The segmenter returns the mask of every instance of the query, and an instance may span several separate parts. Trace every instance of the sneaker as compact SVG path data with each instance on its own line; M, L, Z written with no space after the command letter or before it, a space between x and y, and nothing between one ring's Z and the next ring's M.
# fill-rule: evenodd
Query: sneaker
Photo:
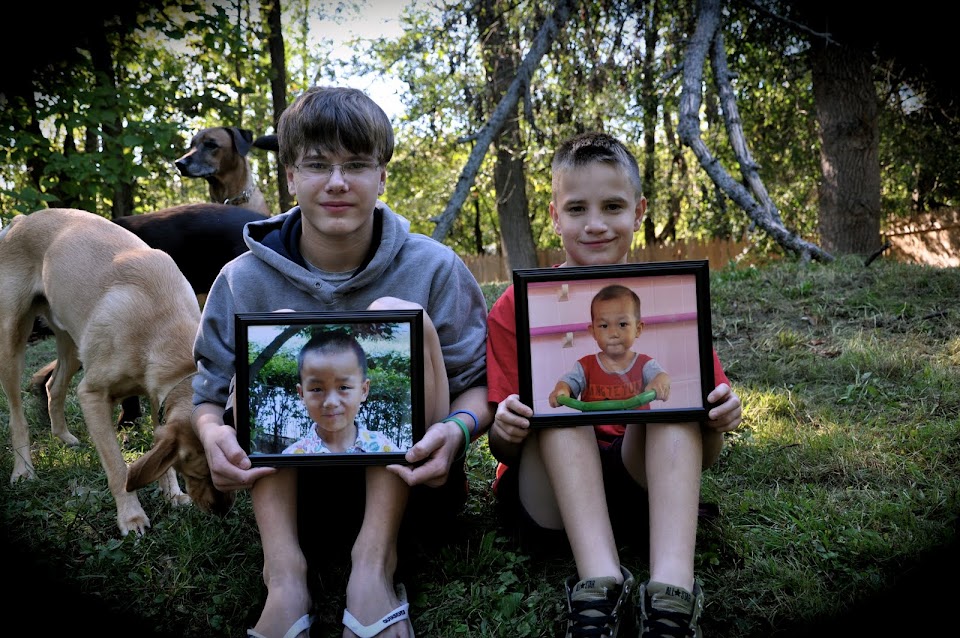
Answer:
M699 583L695 582L692 593L682 588L657 582L648 581L640 586L637 612L640 629L639 634L640 638L702 638L699 621L703 609L704 597Z
M614 577L588 578L576 582L574 576L566 579L566 591L569 611L566 638L572 638L592 636L614 637L631 635L635 629L633 614L632 596L634 587L634 577L627 569L620 567L624 581L622 585L617 584Z

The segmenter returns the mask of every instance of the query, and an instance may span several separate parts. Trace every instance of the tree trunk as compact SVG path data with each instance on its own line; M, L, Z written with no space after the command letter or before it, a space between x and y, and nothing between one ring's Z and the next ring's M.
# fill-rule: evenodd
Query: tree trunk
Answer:
M828 251L837 254L870 255L880 248L880 176L878 111L877 96L872 77L872 62L869 54L848 46L832 44L815 43L810 51L814 97L820 135L822 180L819 191L820 206L818 227L821 245Z
M656 235L654 215L658 215L659 195L655 179L656 173L656 128L659 106L659 98L655 86L655 63L658 40L659 0L655 0L647 5L649 12L643 22L644 30L644 55L642 61L642 78L641 87L643 106L644 149L643 180L643 190L648 203L648 209L643 222L645 246L653 246L656 240ZM665 118L670 117L665 113Z
M546 18L541 26L509 87L483 127L476 135L476 142L456 184L454 192L442 213L431 220L437 224L432 236L436 241L443 241L468 194L487 150L511 113L515 113L521 92L526 91L533 73L540 61L551 45L558 31L568 20L575 0L558 0L552 14Z
M519 126L520 110L516 101L511 112L494 141L496 152L494 175L498 216L501 229L503 246L509 268L533 268L537 266L536 248L530 225L522 142ZM502 16L503 2L496 0L483 0L478 7L477 23L487 80L487 95L485 101L490 113L494 110L517 73L518 59L514 38Z
M262 0L262 12L267 16L268 34L267 38L271 61L271 69L270 76L274 127L287 105L286 88L287 83L285 53L285 47L282 32L282 18L280 0ZM290 209L293 205L291 196L287 187L285 167L277 160L276 173L279 207L281 212Z

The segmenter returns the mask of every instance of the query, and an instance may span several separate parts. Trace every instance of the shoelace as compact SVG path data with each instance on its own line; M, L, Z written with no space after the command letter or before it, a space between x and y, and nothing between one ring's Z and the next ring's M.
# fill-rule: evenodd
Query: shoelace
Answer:
M651 609L644 621L644 630L643 635L648 635L664 638L692 638L694 634L689 626L690 618L686 613L664 610Z
M602 636L611 636L612 627L616 625L617 616L613 609L615 605L608 600L597 600L593 601L580 601L573 603L574 611L568 612L567 618L574 624L571 628L571 635L577 637ZM601 615L585 615L585 611L600 611Z

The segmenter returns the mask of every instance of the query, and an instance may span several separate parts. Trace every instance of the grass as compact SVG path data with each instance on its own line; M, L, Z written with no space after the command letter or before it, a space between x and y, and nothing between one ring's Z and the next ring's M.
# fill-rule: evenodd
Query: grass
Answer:
M865 269L858 260L842 259L832 264L777 264L755 268L729 267L710 275L715 346L745 405L743 427L729 437L719 463L703 476L703 499L719 504L720 516L699 526L696 569L708 598L702 625L706 635L732 637L784 636L825 616L840 614L887 590L955 537L960 483L960 271L878 261ZM13 485L0 480L0 521L9 543L8 583L20 583L18 604L58 609L48 622L63 614L70 599L79 597L80 623L96 609L102 619L121 616L127 632L139 622L142 635L241 636L257 617L264 595L260 574L262 559L248 495L241 494L234 510L223 520L165 504L154 486L139 492L153 526L143 538L118 536L113 499L75 403L68 404L68 423L83 445L69 450L52 438L35 398L27 400L38 479ZM563 579L574 571L571 559L538 560L521 552L498 522L489 487L496 466L482 440L467 457L472 492L458 531L444 546L418 549L417 583L410 583L415 628L419 637L542 637L556 635L564 620ZM320 607L321 626L313 636L339 636L344 573L333 570ZM117 433L129 461L150 447L148 423ZM0 395L0 473L12 471L6 401ZM640 580L646 578L647 556L626 544L620 557ZM29 347L27 375L52 357L52 339ZM52 606L50 589L55 583L71 594ZM491 301L504 287L486 286Z

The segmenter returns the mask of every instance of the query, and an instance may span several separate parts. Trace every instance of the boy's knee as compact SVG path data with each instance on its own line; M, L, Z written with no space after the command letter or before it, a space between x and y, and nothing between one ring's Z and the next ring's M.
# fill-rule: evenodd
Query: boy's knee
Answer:
M422 309L421 305L417 303L394 297L385 296L387 297L381 297L372 302L368 307L369 310L401 310Z

